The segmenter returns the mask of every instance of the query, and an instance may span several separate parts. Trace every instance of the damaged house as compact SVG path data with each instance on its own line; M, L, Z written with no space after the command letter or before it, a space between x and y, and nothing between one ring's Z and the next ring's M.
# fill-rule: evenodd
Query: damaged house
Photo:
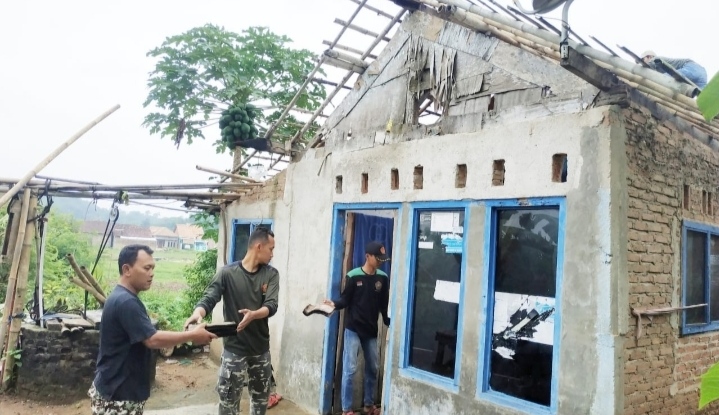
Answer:
M391 327L380 332L381 366L376 399L386 414L563 414L690 414L697 408L699 378L719 355L719 285L716 280L719 230L716 172L719 166L716 140L717 124L704 122L693 103L694 88L617 57L601 60L596 49L571 41L567 56L560 56L558 42L541 41L553 33L487 9L461 1L404 1L417 7L386 16L399 26L375 59L353 58L334 49L325 53L324 63L340 60L357 77L345 99L325 118L319 132L302 147L297 140L283 150L293 158L287 169L224 209L219 260L224 263L241 259L251 230L261 223L272 227L277 238L273 264L281 275L280 308L270 320L273 362L279 392L309 410L325 414L338 412L342 345L342 314L303 316L304 306L338 296L347 270L362 265L364 242L381 239L389 250ZM354 382L359 407L362 382ZM216 307L214 319L221 319L221 307Z

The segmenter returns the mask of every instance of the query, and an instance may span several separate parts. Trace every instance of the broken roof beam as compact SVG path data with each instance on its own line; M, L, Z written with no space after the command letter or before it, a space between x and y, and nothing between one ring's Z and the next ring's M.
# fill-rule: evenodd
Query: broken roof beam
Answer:
M329 46L333 49L338 49L354 53L361 56L363 53L361 50L357 49L347 46L342 45L338 43L333 45L332 47L332 42L328 40L323 40L322 43ZM371 54L370 53L367 57L371 59L377 59L377 55Z
M388 42L392 39L386 36L386 33L382 34L382 35L348 22L346 22L338 18L335 18L334 23L345 27L353 30L359 33L375 38L379 38L384 41Z
M348 70L351 70L360 74L364 73L369 65L362 60L335 50L329 49L323 52L327 64Z
M304 135L310 127L312 123L317 117L332 100L342 88L338 86L325 100L315 112L302 129L293 138L290 143L291 144ZM401 9L374 40L367 50L362 56L362 59L366 58L377 45L381 42L383 37L389 32L402 17L406 11L405 9ZM353 72L348 72L345 76L338 84L344 86L353 74ZM310 146L313 147L317 145L321 139L321 136L317 136Z
M363 8L373 12L377 13L377 15L385 17L392 20L393 16L392 15L372 6L365 4L363 4L367 1L363 2L359 0L349 0L352 1L352 2L362 6Z

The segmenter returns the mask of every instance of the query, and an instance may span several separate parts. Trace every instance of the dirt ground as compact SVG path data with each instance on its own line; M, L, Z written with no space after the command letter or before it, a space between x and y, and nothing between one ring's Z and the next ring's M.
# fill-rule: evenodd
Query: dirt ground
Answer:
M217 379L218 366L210 360L207 353L200 354L183 357L159 358L157 365L156 381L146 406L146 411L179 408L185 406L217 403L217 396L214 390ZM85 415L91 413L89 399L84 399L69 405L58 405L24 400L12 395L0 395L0 406L2 415ZM268 411L268 415L293 414L305 414L284 398L277 406ZM247 391L245 391L241 405L243 413L248 413L248 404Z

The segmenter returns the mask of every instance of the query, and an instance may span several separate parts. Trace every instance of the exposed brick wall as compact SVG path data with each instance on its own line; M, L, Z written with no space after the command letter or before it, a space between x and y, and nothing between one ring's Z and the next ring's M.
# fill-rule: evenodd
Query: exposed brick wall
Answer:
M272 179L267 181L261 186L257 186L249 193L241 197L239 203L262 201L269 200L274 201L283 198L286 179L286 170L285 170L275 175Z
M719 155L687 134L678 132L671 123L658 121L641 108L630 107L623 110L627 128L628 184L628 260L629 306L633 308L659 308L681 305L681 227L683 218L717 225L716 175L719 168ZM632 316L629 321L629 329L625 336L624 367L625 415L648 414L719 414L719 405L713 405L701 412L697 412L700 377L710 365L719 360L719 332L680 337L679 312L672 314L656 316L651 324L644 318L642 337L637 340L635 335L636 319ZM684 206L685 186L689 186L690 205ZM708 212L703 193L711 197L712 212Z

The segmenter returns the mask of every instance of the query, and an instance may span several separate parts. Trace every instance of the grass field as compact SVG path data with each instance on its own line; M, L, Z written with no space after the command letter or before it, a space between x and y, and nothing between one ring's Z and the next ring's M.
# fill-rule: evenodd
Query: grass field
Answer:
M187 250L176 250L157 250L153 256L156 262L155 274L153 284L151 291L174 292L180 292L187 287L183 272L185 267L194 261L198 253L197 251ZM117 262L119 251L117 248L106 248L103 254L101 264L104 276L115 278L118 274Z

